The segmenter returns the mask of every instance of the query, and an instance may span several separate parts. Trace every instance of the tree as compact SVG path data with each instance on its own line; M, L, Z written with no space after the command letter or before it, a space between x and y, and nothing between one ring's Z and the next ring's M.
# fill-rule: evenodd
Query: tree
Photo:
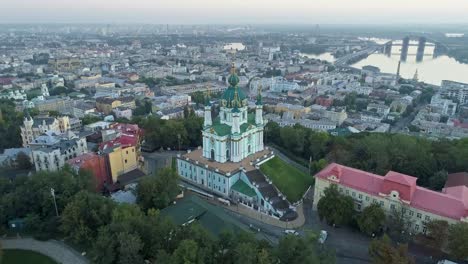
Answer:
M109 226L103 226L98 230L98 234L91 251L91 257L94 263L105 264L110 264L114 263L117 258L116 248L117 246L117 242L114 234L111 230Z
M437 249L441 249L443 245L446 241L448 237L448 222L443 220L433 220L426 224L427 231L426 234L427 238L428 236L430 246Z
M413 259L409 256L406 244L402 244L394 247L390 238L386 234L381 238L375 239L370 243L369 248L369 254L371 258L373 263L378 264L410 264L415 263Z
M114 206L112 201L102 196L84 191L77 193L67 205L62 215L62 229L65 234L71 237L74 242L80 244L89 245L96 237L99 228L110 223L111 219L111 213Z
M307 263L331 263L329 262L321 262L317 252L316 246L317 244L315 236L309 236L304 239L300 237L291 235L288 235L281 238L278 245L276 249L276 256L280 263L296 264Z
M18 168L24 170L28 170L32 168L32 164L29 156L23 152L22 151L17 154L16 161Z
M447 179L448 174L447 171L441 170L443 171L438 171L433 174L435 175L430 176L429 181L429 187L430 189L440 191L444 186Z
M0 243L0 263L2 263L3 254L3 250L1 242Z
M119 244L118 249L118 264L137 264L144 263L144 260L140 252L143 246L142 242L139 236L135 234L131 234L126 232L124 233L119 233L117 236L117 240Z
M324 195L319 201L317 207L320 219L325 219L329 225L345 225L349 223L354 213L354 203L351 197L340 194L337 186L333 184L324 190Z
M388 229L390 236L399 243L403 243L407 242L410 238L410 232L409 227L411 223L411 219L405 212L409 211L409 208L404 207L397 209L391 211L387 218L386 225Z
M448 240L448 248L452 256L461 260L468 258L468 223L464 223L460 222L460 223L450 225L449 229Z
M164 168L155 175L146 177L141 180L137 187L137 201L140 206L145 210L152 208L160 209L168 206L175 198L179 192L178 181L179 183L179 178L176 172L169 168Z
M234 263L237 264L252 264L257 263L257 256L256 247L254 244L250 243L240 243L235 247L234 252Z
M357 221L360 231L368 235L372 235L376 233L380 230L383 225L385 221L385 213L381 207L381 206L376 203L374 203L367 207L366 207L358 217Z
M318 133L312 133L309 137L310 152L313 160L318 160L322 158L325 154L328 142L329 142L329 137L328 133L320 132L316 132Z
M175 264L200 264L204 263L202 258L199 255L199 247L195 241L188 239L182 241L174 252L172 258L172 263Z

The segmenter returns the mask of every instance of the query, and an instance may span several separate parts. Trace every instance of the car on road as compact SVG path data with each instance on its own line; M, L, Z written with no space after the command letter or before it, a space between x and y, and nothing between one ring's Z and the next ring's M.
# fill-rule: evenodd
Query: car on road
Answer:
M257 227L251 224L249 226L250 229L256 232L260 232L261 231L260 228Z
M289 234L297 236L300 234L295 230L289 229L285 230L284 231L285 234Z
M321 230L320 233L318 241L320 244L324 244L324 243L326 240L328 236L328 235L327 231L323 230Z

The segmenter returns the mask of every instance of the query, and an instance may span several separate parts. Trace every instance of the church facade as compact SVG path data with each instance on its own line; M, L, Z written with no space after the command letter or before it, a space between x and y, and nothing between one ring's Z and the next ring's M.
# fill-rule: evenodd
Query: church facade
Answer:
M264 122L262 113L263 109L260 94L257 100L255 114L248 114L248 103L245 95L238 87L239 77L235 74L231 74L228 80L230 85L222 96L219 116L212 120L211 115L211 106L209 100L206 104L205 109L203 136L203 156L208 159L222 163L231 161L238 162L244 159L250 155L258 152L264 150L263 137Z
M263 108L261 92L259 92L256 101L254 113L249 113L247 98L238 86L239 80L234 67L228 79L229 86L225 91L220 101L220 111L216 117L212 118L212 107L207 96L204 111L204 122L202 131L203 143L202 148L191 151L183 155L178 155L177 164L179 174L188 187L192 187L199 191L215 197L220 197L249 207L253 209L279 218L290 209L289 203L260 171L258 166L274 157L274 153L264 146L263 137L265 122L263 118Z

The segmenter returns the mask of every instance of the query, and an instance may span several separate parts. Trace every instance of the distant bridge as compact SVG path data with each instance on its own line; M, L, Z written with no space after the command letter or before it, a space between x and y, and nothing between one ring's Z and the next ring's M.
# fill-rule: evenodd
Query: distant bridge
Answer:
M436 56L447 51L448 47L444 44L438 41L424 36L408 35L402 39L402 43L400 55L400 60L404 62L407 61L409 47L413 46L417 46L416 61L419 62L423 60L425 49L428 44L426 43L433 43L434 47L434 56ZM393 41L389 41L383 45L383 53L390 56L392 51ZM418 40L416 45L411 43L410 40Z

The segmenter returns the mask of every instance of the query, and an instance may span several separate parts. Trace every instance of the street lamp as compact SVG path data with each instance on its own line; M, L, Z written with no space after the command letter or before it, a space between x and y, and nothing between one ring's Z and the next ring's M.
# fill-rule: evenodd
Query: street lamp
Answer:
M53 198L55 208L56 216L58 217L59 215L57 206L55 194L55 190L52 188L50 188L50 191Z

